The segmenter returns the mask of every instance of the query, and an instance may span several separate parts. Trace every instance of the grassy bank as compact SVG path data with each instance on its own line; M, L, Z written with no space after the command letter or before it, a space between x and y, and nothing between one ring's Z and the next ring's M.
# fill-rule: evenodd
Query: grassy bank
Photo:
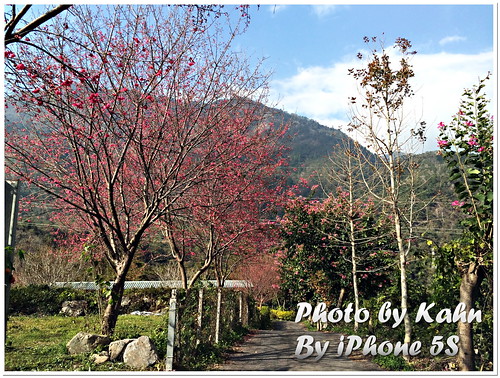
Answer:
M90 362L90 353L76 356L69 355L66 348L67 342L77 333L81 331L99 333L99 319L96 314L82 317L45 316L41 317L21 316L13 316L9 318L7 330L7 341L5 351L5 371L90 371L131 370L131 368L121 363L113 363L109 362L99 365ZM117 324L114 339L131 338L143 335L150 336L154 341L156 332L163 327L166 320L160 316L146 316L120 315ZM162 369L163 362L160 362L155 369Z

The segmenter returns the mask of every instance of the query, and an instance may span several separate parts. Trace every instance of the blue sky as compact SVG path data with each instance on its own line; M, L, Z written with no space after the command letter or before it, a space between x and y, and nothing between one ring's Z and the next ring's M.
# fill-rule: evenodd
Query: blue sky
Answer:
M311 6L307 5L261 5L259 11L254 5L251 13L252 17L250 27L243 38L245 45L255 49L255 53L269 57L270 62L276 69L275 75L278 79L292 74L299 66L327 65L342 59L363 47L362 37L367 36L379 36L384 33L388 44L398 37L404 37L410 40L419 53L425 54L442 52L459 53L476 53L491 50L493 45L493 14L491 5L324 5ZM445 38L455 37L446 43Z
M474 5L403 5L343 5L339 4L305 5L268 4L259 6L253 5L251 11L251 22L248 30L238 41L238 48L255 57L266 57L266 67L273 71L271 86L271 102L281 109L309 117L331 127L339 127L348 121L348 97L356 94L355 82L347 73L347 69L360 64L355 55L367 47L363 43L363 36L384 36L386 47L391 46L397 36L409 39L418 53L412 58L415 74L413 85L416 93L407 110L417 120L425 120L429 126L428 141L425 146L425 150L435 150L437 133L435 125L441 121L447 122L458 109L459 100L464 88L468 88L495 68L494 9L492 4ZM496 92L496 77L490 83L488 90L491 99Z

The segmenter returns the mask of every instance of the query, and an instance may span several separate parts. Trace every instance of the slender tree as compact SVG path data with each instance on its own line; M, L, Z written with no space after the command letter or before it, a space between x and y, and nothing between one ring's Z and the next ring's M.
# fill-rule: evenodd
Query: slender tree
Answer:
M238 267L237 275L247 281L249 284L244 290L254 298L257 302L258 307L261 308L265 303L274 299L278 294L281 282L279 274L279 262L270 254L258 254L244 264Z
M385 233L388 229L375 222L366 222L366 213L376 214L378 210L368 196L368 192L364 188L362 170L358 167L359 163L367 159L367 157L360 158L357 154L363 153L357 142L351 140L345 142L334 150L329 158L330 164L326 173L328 182L338 187L341 193L347 193L340 197L345 205L343 226L347 231L347 239L350 251L350 263L352 267L352 283L355 311L359 310L360 306L359 289L359 274L366 275L366 270L362 270L357 267L365 265L363 260L369 259L369 255L373 254L374 250L381 240L386 240L390 236ZM355 332L359 326L356 321L354 327ZM384 267L377 267L380 272ZM369 211L362 211L363 207ZM337 216L336 222L340 221Z
M398 37L394 46L400 54L399 67L393 68L389 53L381 42L381 50L372 49L366 68L350 69L349 73L358 81L360 89L359 94L360 98L352 97L353 111L350 127L363 137L369 149L376 155L376 159L364 159L363 164L359 164L367 189L374 198L380 200L385 206L392 220L399 253L399 262L401 294L401 309L406 312L404 320L405 334L404 343L410 343L412 330L409 312L408 298L407 269L409 254L412 249L414 230L416 196L413 173L417 166L414 162L415 143L422 139L425 131L425 123L422 122L415 127L408 124L403 111L404 101L413 95L410 81L414 74L408 58L415 53L411 51L411 43L406 39ZM377 38L364 38L367 44L378 42ZM377 180L381 185L372 185L373 180ZM358 58L363 59L363 55L359 53ZM361 109L355 107L361 104ZM363 157L362 153L357 156Z
M226 122L221 126L221 114L238 114L250 99L262 99L267 77L249 68L246 62L231 52L231 42L246 24L246 18L240 16L234 24L230 16L222 13L201 12L195 6L73 6L66 13L66 18L54 18L53 23L30 35L32 43L44 47L44 52L27 44L15 44L6 54L6 81L9 106L15 106L31 121L29 126L9 126L6 137L6 159L9 175L20 177L39 190L35 194L50 194L53 219L72 228L75 245L98 245L115 274L102 322L102 333L112 334L116 323L126 276L138 248L155 223L180 212L194 188L210 179L215 167L223 164L209 147L216 139L222 149L230 131Z

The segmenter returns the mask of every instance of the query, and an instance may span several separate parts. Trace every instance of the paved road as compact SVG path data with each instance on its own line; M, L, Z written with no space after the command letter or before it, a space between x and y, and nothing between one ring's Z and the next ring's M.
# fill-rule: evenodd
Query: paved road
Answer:
M274 322L274 330L259 330L231 353L225 363L216 367L216 370L245 371L367 371L383 370L360 354L353 353L350 357L337 357L337 351L340 335L332 333L307 331L303 324L288 321ZM298 359L295 355L298 336L309 335L314 337L314 341L330 341L330 345L321 359L314 361L317 355L313 353L310 358ZM301 354L306 354L305 348Z

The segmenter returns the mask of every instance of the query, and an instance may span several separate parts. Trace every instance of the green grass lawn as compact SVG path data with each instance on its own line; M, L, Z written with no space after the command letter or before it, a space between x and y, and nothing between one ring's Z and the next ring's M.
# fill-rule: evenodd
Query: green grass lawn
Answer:
M95 333L99 333L99 319L97 315L81 317L46 316L41 317L27 316L10 316L7 328L7 339L5 351L5 371L100 371L133 370L122 363L115 363L107 362L98 366L89 361L90 353L86 354L73 356L68 354L66 347L67 342L80 331ZM145 316L121 315L118 319L113 340L137 337L143 335L153 337L155 331L164 326L166 322L166 318L162 316ZM163 369L161 361L156 368L150 368L155 370Z

